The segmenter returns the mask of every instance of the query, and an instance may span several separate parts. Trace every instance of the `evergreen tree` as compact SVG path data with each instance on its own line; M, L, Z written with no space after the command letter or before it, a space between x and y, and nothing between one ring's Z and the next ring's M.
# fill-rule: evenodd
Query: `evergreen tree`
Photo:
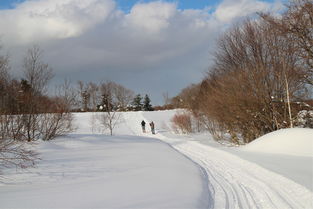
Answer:
M102 111L109 112L111 112L114 108L114 106L112 100L112 96L110 94L104 93L102 96L102 104L103 108Z
M140 94L137 94L132 103L132 105L135 111L139 111L142 110L143 106L142 102L142 98Z
M26 93L27 92L31 92L32 88L28 81L24 79L21 79L20 85L21 83L21 88L22 92Z
M150 105L151 100L147 94L146 94L144 99L143 108L144 111L152 111L153 109L151 103Z

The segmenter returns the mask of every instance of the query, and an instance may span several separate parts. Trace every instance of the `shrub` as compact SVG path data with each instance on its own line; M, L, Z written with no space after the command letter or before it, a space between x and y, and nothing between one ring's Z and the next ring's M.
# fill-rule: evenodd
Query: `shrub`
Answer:
M193 132L192 126L192 122L191 115L190 113L183 112L185 113L176 113L171 120L172 124L172 127L175 132L176 133L180 133L187 134Z

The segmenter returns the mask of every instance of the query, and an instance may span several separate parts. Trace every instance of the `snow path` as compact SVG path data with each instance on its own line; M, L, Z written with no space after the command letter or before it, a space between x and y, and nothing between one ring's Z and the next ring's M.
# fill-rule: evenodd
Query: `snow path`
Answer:
M312 208L312 193L301 186L281 176L275 174L247 161L245 161L235 156L216 149L205 146L195 142L187 142L181 144L175 145L175 148L201 165L206 171L208 175L208 183L214 194L215 204L216 208Z
M263 168L253 163L244 160L234 155L218 149L192 141L187 141L180 139L170 138L159 132L155 135L149 135L168 143L174 148L191 159L203 168L206 173L209 192L209 196L213 197L213 203L210 204L212 208L299 208L313 208L313 195L311 191L300 185L284 177ZM155 120L155 118L146 113L138 112L125 115L125 121L135 134L142 135L138 121L144 120L147 121ZM161 124L160 120L157 124Z

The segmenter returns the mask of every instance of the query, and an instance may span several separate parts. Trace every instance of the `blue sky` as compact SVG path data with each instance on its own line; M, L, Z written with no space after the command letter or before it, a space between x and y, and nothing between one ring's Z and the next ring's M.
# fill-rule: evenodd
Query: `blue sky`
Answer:
M4 9L13 8L15 4L24 1L22 0L1 0L0 3L0 9Z
M184 9L186 8L197 9L201 9L209 5L214 5L219 2L221 1L219 0L183 0L177 1L179 0L169 0L166 2L178 2L178 8ZM116 0L117 3L119 8L125 11L127 11L137 2L150 2L154 0ZM0 3L0 8L5 9L9 8L13 8L16 3L19 3L24 1L26 0L1 0Z
M216 6L219 2L220 4L221 0L165 0L163 1L170 2L175 2L178 4L178 8L181 9L202 9L209 6ZM116 0L119 9L124 10L122 11L128 12L135 3L140 2L140 3L145 2L151 2L156 0ZM0 0L0 9L10 9L14 8L14 4L15 5L26 0ZM269 2L273 2L273 0L264 0L262 1Z
M217 4L221 0L168 0L165 2L175 2L178 4L178 8L181 9L202 9L208 6L213 6ZM151 2L156 0L117 0L116 2L118 3L118 7L124 11L128 11L136 2Z

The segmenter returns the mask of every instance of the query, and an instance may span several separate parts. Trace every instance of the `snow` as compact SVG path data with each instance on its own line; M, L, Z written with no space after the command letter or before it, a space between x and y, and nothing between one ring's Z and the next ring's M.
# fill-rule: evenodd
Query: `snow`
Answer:
M153 113L144 112L143 115L149 120L156 120L160 124L164 124L159 129L159 138L168 143L173 147L186 155L205 169L207 176L208 187L212 194L214 202L214 208L313 208L313 158L306 156L296 156L277 153L269 155L262 152L263 148L255 149L254 152L250 151L246 151L242 148L226 147L219 144L207 138L205 142L203 135L176 136L170 129L171 126L169 120L165 117L165 113L151 112ZM295 148L302 150L309 148L313 153L313 147L308 144L302 143L302 146ZM174 115L176 112L168 112L167 115ZM302 138L302 131L297 137L297 139ZM156 117L159 113L161 117ZM284 148L284 143L280 145ZM269 159L270 156L274 158Z
M255 140L249 144L242 148L247 151L261 152L281 154L289 155L304 156L313 157L313 129L305 128L294 128L290 129L282 129L265 135Z
M15 174L13 170L5 176L5 183L0 188L0 208L148 208L203 208L207 206L205 186L204 187L200 167L159 140L145 137L131 136L118 136L112 137L99 134L88 134L80 132L87 132L89 126L87 118L90 114L77 114L77 127L85 126L68 137L63 137L53 141L40 143L37 148L41 153L42 160L37 168Z
M238 150L232 150L236 155L243 159L254 163L262 167L288 178L312 191L313 191L313 161L312 157L306 157L290 155L274 154L270 153L256 152L246 152L236 149Z
M36 148L41 154L42 160L36 168L21 171L11 170L5 171L0 189L0 208L313 208L313 164L312 129L287 129L268 134L243 147L226 147L214 141L208 133L185 135L178 135L173 132L170 120L176 111L139 112L132 112L120 113L119 122L113 132L114 136L107 136L108 132L102 133L100 129L90 126L94 113L75 113L77 130L68 136L59 138L49 142L40 142ZM149 133L142 133L140 124L141 120L155 123L156 135Z

